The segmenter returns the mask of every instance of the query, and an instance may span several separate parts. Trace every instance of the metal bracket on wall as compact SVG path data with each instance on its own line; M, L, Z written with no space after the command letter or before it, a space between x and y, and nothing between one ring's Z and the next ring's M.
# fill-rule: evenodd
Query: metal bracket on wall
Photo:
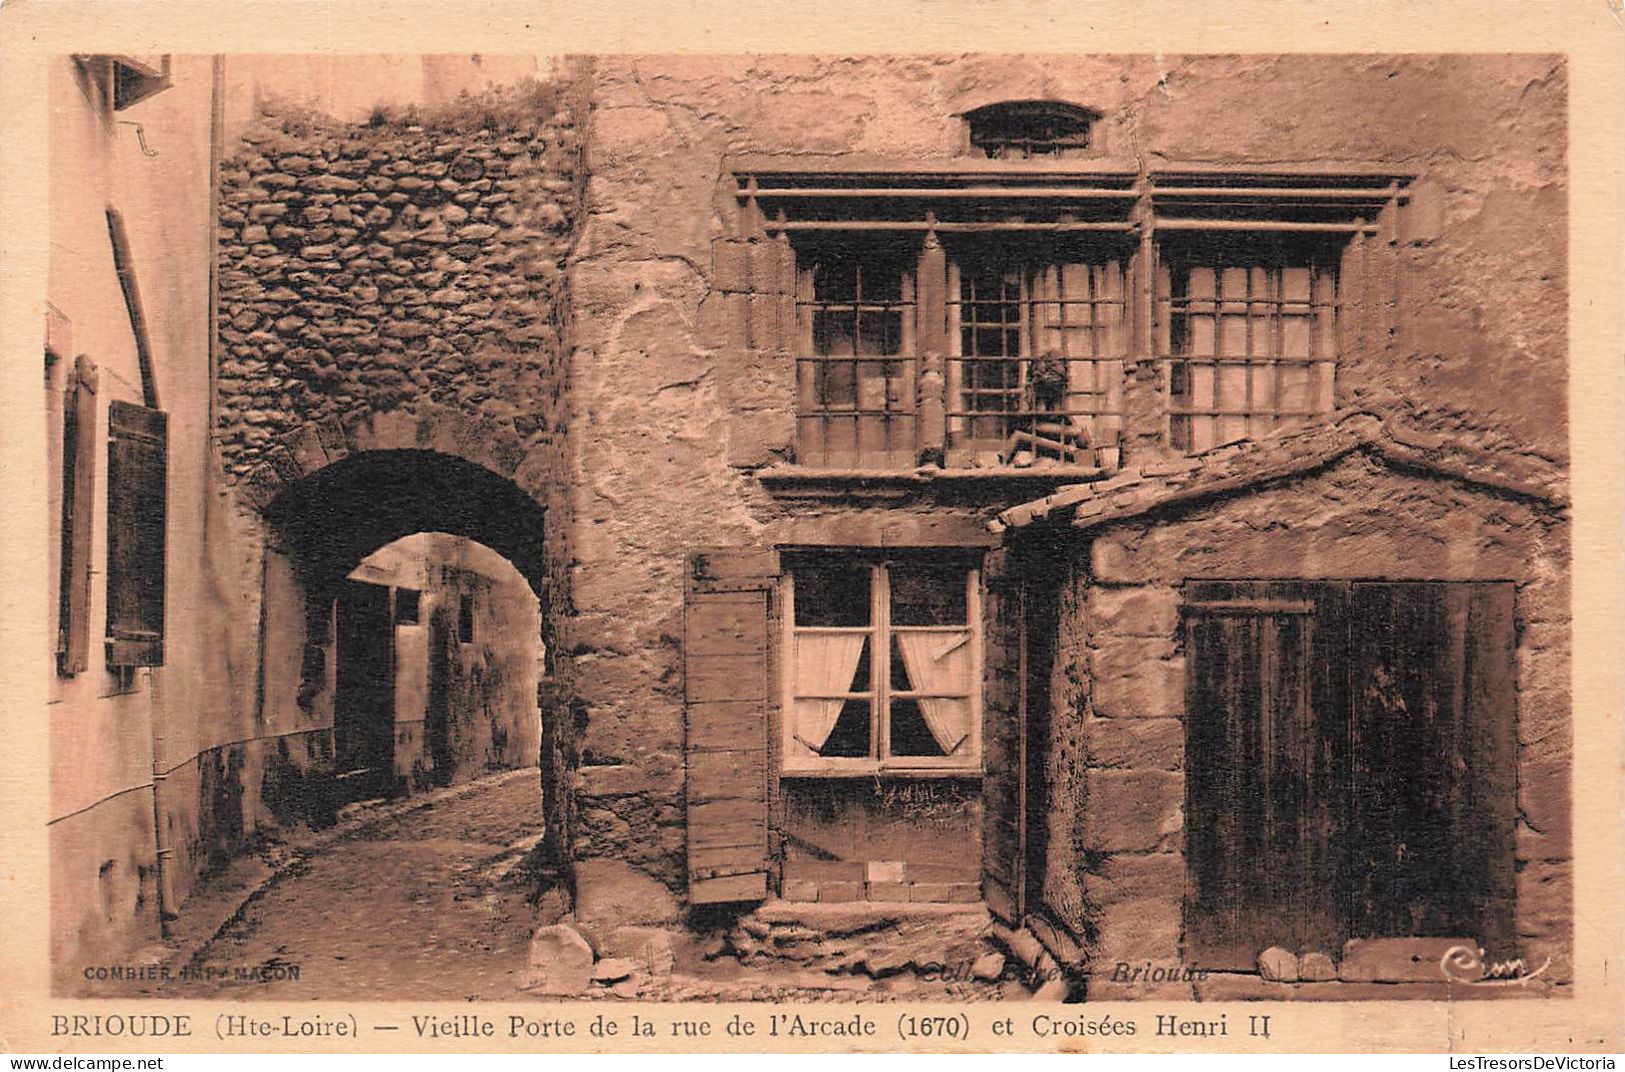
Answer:
M139 147L143 155L150 158L159 156L158 151L149 147L146 141L143 123L127 120L117 120L119 124L133 127Z

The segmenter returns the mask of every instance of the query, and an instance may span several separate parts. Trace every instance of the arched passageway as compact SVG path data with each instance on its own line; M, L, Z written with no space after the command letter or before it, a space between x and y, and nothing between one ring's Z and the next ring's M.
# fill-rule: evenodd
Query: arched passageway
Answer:
M262 613L262 706L269 721L328 729L327 750L284 787L281 807L318 826L335 810L354 801L439 788L501 770L538 764L543 768L537 811L545 824L544 853L557 861L564 836L558 764L547 760L558 752L557 717L539 709L539 684L548 677L544 508L511 480L466 458L432 449L362 449L285 482L262 508L266 547Z

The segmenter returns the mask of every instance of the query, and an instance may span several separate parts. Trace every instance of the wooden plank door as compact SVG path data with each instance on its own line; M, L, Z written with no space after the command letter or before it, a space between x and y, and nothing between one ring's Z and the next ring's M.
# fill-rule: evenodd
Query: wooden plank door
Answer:
M1512 583L1383 582L1354 585L1351 751L1355 758L1350 789L1352 820L1353 934L1360 937L1429 936L1474 938L1493 954L1514 943L1515 693Z
M1184 609L1187 660L1186 955L1192 964L1209 969L1253 970L1259 953L1270 946L1336 953L1346 936L1343 880L1344 688L1347 587L1333 582L1192 582Z

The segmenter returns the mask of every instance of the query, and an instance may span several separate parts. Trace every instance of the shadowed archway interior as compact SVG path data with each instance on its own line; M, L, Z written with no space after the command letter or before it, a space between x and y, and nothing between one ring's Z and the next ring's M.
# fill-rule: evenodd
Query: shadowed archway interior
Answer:
M323 591L335 584L371 552L403 536L426 531L446 532L480 542L508 559L544 601L543 508L511 482L474 463L442 453L416 450L387 450L352 455L302 479L279 494L266 511L267 520L292 553L310 590Z

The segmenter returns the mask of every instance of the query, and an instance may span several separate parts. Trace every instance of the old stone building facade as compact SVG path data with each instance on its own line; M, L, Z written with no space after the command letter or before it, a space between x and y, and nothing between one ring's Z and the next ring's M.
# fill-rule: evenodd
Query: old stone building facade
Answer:
M197 367L185 382L212 416L195 438L233 679L275 681L251 711L194 703L238 765L199 783L192 841L228 844L251 829L219 818L279 761L244 740L288 740L293 786L331 769L329 611L343 580L384 543L422 531L473 539L509 560L540 600L540 759L550 858L573 877L578 919L602 956L617 952L614 927L719 934L742 961L878 974L970 957L991 935L1094 996L1314 996L1406 982L1437 991L1440 940L1569 971L1565 71L1556 57L650 57L537 61L508 57L382 59L326 96L234 56L214 70L215 212L188 216L214 255L171 289L192 295ZM1202 968L1204 983L1113 986L1117 963ZM1412 794L1390 772L1403 754L1442 788ZM1257 882L1223 865L1240 851L1267 861ZM1346 890L1325 913L1302 906L1327 881ZM268 825L305 820L248 804L238 811ZM157 677L196 677L190 663L169 661Z

